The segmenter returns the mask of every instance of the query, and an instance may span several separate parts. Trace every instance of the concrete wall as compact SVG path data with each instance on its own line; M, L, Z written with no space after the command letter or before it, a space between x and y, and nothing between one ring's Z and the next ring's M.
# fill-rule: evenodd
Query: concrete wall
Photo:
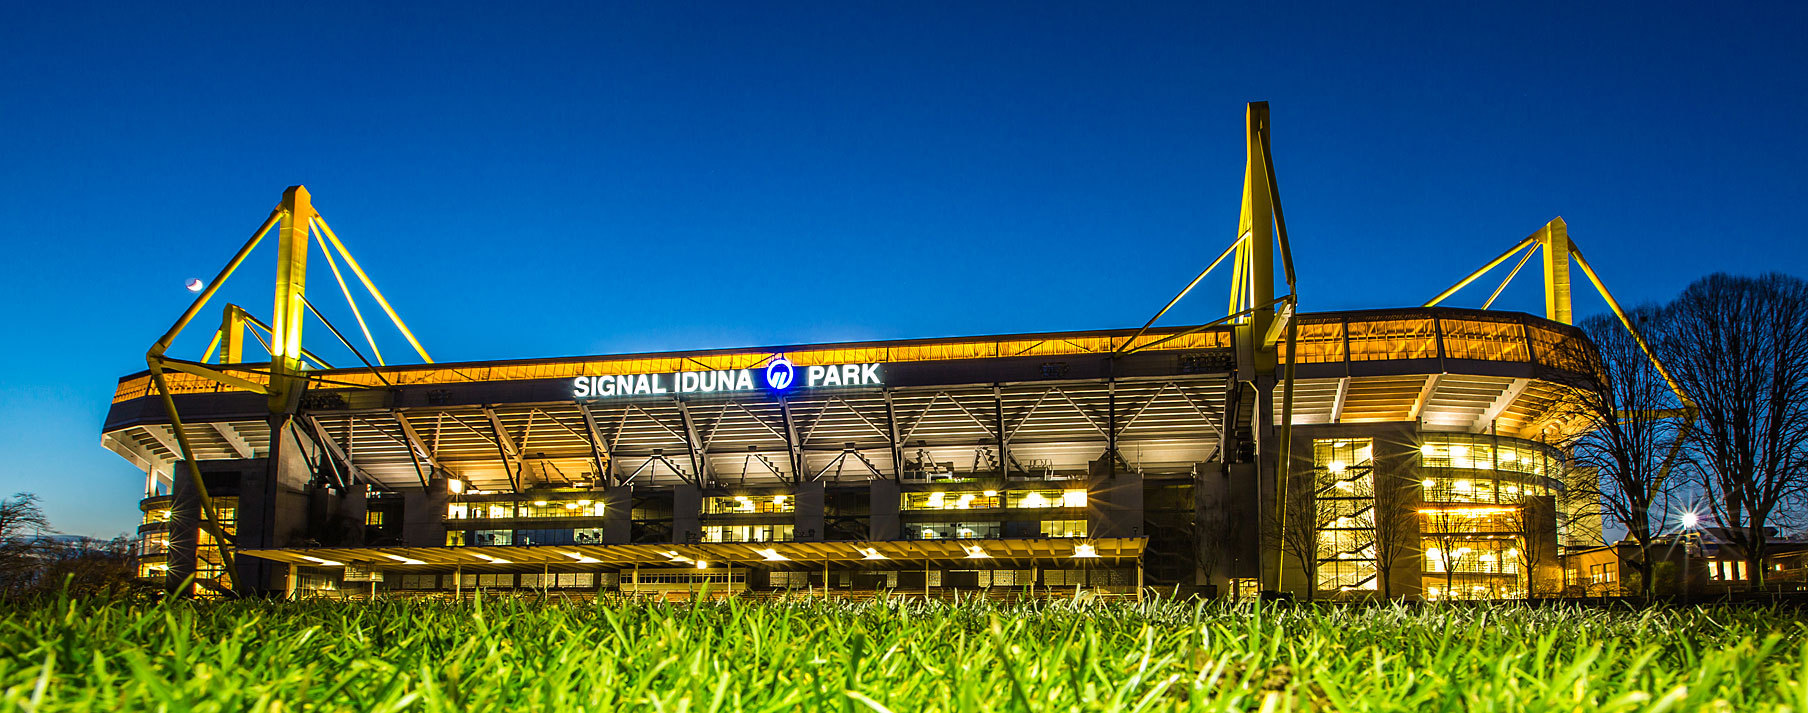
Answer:
M798 484L793 495L795 512L794 525L794 538L798 541L823 541L825 532L825 491L824 484L820 482Z

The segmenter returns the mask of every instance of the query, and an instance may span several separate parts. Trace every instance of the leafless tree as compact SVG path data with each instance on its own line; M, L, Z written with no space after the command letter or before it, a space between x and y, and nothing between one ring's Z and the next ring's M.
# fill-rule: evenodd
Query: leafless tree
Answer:
M1277 544L1280 551L1298 562L1305 576L1307 601L1314 601L1317 587L1317 565L1320 549L1316 524L1319 519L1313 494L1313 477L1310 469L1296 470L1288 479L1288 487L1278 496L1284 507L1284 513L1264 512L1263 521L1266 539Z
M1327 564L1336 568L1334 579L1340 589L1345 586L1359 588L1363 579L1363 564L1373 561L1377 533L1374 521L1375 480L1372 461L1346 464L1339 470L1319 470L1315 476L1313 509L1318 536L1319 562L1314 575L1325 580Z
M1391 584L1392 576L1397 567L1405 565L1409 557L1419 549L1420 534L1411 490L1419 484L1403 477L1377 472L1375 481L1373 518L1375 527L1374 550L1377 572L1383 597L1391 599L1393 595Z
M47 519L42 512L37 495L29 493L17 493L11 497L0 501L0 590L10 593L16 593L30 586L36 579L41 569L45 554L43 536L52 532Z
M1469 519L1459 508L1442 506L1423 509L1423 537L1436 547L1427 549L1426 556L1440 565L1445 577L1444 599L1455 599L1454 578L1461 556L1458 550L1469 539L1465 532Z
M1518 504L1515 538L1520 554L1520 567L1524 575L1524 590L1527 598L1538 598L1541 593L1538 587L1540 570L1554 565L1557 548L1554 515L1554 504L1549 497L1531 496L1522 499Z
M1683 422L1682 405L1666 377L1637 336L1644 335L1647 344L1664 333L1662 311L1650 305L1630 311L1627 316L1638 335L1610 314L1584 320L1580 326L1593 344L1568 339L1558 347L1574 370L1556 374L1553 378L1569 388L1556 408L1585 427L1569 444L1573 466L1592 469L1596 477L1571 483L1578 491L1571 496L1589 497L1599 503L1605 515L1623 528L1638 550L1637 559L1626 563L1640 573L1642 595L1653 595L1653 549L1664 528L1670 499L1680 481L1671 472L1678 455Z
M1692 283L1672 304L1660 352L1698 408L1687 444L1704 496L1728 539L1745 557L1756 588L1765 586L1766 528L1787 523L1808 488L1808 281L1775 273L1753 278L1715 274Z

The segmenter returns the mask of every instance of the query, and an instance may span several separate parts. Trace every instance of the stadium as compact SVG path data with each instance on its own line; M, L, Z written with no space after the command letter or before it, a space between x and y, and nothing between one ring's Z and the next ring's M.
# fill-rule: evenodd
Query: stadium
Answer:
M1512 599L1560 579L1559 550L1601 543L1591 504L1566 496L1562 443L1584 426L1565 396L1586 370L1594 348L1570 322L1571 260L1607 295L1557 219L1421 307L1313 313L1295 309L1291 260L1268 144L1267 105L1250 105L1245 189L1237 240L1167 306L1172 307L1222 263L1232 276L1226 317L1200 325L1142 328L435 364L297 185L147 356L149 370L121 378L102 431L103 444L144 471L138 573L200 595L472 596L477 590L643 597L945 595L1135 597L1149 591L1231 596L1278 590L1300 596ZM316 242L344 290L336 253L419 354L421 364L373 364L306 299L307 254ZM278 235L277 295L269 325L228 304L207 355L190 362L164 353L266 235ZM1452 293L1523 252L1513 275L1542 250L1546 315L1437 306ZM301 345L302 322L311 315L365 364L332 368ZM366 339L370 328L345 289Z

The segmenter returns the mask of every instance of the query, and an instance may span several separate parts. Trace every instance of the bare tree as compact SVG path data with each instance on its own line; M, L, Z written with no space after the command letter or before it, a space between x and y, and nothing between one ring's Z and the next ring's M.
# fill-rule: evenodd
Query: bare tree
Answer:
M1468 517L1458 508L1445 505L1422 510L1423 518L1423 536L1435 546L1427 549L1426 556L1432 561L1437 563L1445 576L1444 599L1455 599L1454 576L1463 555L1458 551L1469 538L1467 533Z
M1716 274L1694 282L1672 303L1661 353L1696 405L1697 415L1687 443L1703 492L1727 539L1745 556L1754 587L1764 587L1767 528L1785 522L1808 488L1808 281L1775 273L1752 279Z
M10 593L17 593L32 585L36 580L44 561L44 535L53 532L40 507L38 496L30 493L16 493L11 497L0 501L0 589Z
M1263 522L1266 538L1277 544L1280 551L1298 562L1305 576L1307 601L1314 601L1317 587L1317 566L1320 549L1316 524L1319 520L1313 493L1313 478L1310 470L1306 468L1304 474L1297 471L1288 478L1287 488L1279 495L1284 513L1264 512Z
M1379 576L1373 564L1377 533L1374 521L1375 483L1373 462L1353 458L1350 462L1338 461L1315 474L1313 510L1318 537L1318 563L1314 570L1318 585L1328 581L1340 590L1361 590L1365 581Z
M1418 550L1420 534L1414 509L1415 501L1409 491L1418 484L1400 476L1377 472L1375 478L1373 519L1375 528L1374 549L1377 575L1383 597L1392 599L1391 579L1396 568L1405 564L1409 557Z
M1682 441L1683 406L1669 380L1646 347L1650 337L1662 334L1662 314L1658 308L1645 305L1626 314L1637 334L1613 316L1603 315L1584 320L1580 326L1593 344L1567 339L1560 347L1564 362L1581 368L1553 375L1555 380L1569 387L1556 409L1584 425L1584 430L1568 443L1573 465L1592 469L1596 477L1573 482L1577 496L1594 498L1611 520L1622 526L1638 550L1637 560L1626 562L1640 574L1642 595L1653 595L1653 550L1664 527L1670 498L1678 481L1669 475Z
M1524 575L1524 590L1527 598L1537 598L1541 595L1538 587L1540 570L1554 565L1557 550L1554 505L1552 498L1541 496L1530 496L1520 500L1518 504L1515 538L1520 554L1520 568Z

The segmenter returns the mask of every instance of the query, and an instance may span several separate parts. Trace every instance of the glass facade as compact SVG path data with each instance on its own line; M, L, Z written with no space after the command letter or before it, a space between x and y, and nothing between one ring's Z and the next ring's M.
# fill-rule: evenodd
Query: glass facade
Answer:
M1522 577L1524 562L1519 546L1520 512L1518 507L1455 506L1427 506L1420 510L1424 571L1424 596L1428 599L1484 599L1524 597Z
M206 527L198 527L197 538L194 591L197 595L212 596L217 592L229 589L225 566L215 539ZM237 511L237 497L215 497L212 502L219 521L219 528L225 536L230 537L236 535Z
M448 503L447 520L538 519L598 517L604 516L604 504L600 501L589 499L570 499L558 500L537 499L533 500L521 500L462 502Z
M779 495L708 497L703 500L701 512L706 515L715 514L771 514L795 512L796 506L794 497Z
M1520 549L1527 539L1526 528L1544 526L1530 521L1528 498L1561 495L1559 476L1565 465L1559 450L1533 441L1480 434L1454 433L1423 433L1418 452L1423 506L1419 509L1424 597L1428 599L1484 599L1524 597L1527 585L1526 556Z
M1003 537L1004 528L1002 522L969 522L965 523L947 522L935 522L905 523L903 527L905 539L913 540L962 539L995 539Z
M1083 489L1063 490L1013 490L1005 491L991 490L967 492L903 492L900 506L903 511L986 509L1028 509L1083 508L1087 506L1087 491Z
M751 524L749 525L703 525L702 541L713 543L742 542L762 542L789 541L794 539L794 524Z
M1372 590L1377 588L1375 540L1375 484L1373 440L1365 438L1334 438L1314 440L1314 512L1317 535L1316 588L1326 591Z

